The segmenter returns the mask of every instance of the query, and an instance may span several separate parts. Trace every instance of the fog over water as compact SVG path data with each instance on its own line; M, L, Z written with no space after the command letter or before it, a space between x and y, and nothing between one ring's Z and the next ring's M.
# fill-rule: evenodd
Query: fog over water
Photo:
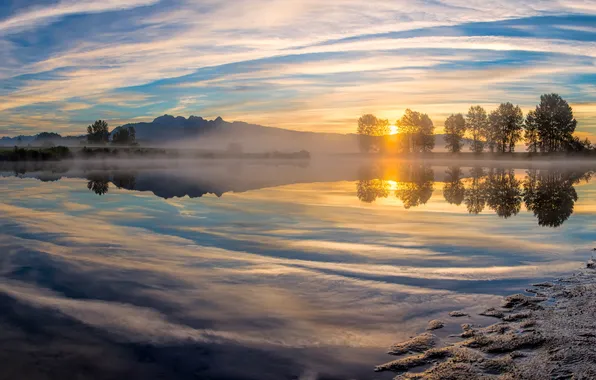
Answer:
M453 310L464 310L472 314L499 303L499 296L524 290L529 283L570 273L580 267L592 250L596 191L591 164L543 162L492 163L376 160L315 158L311 160L212 160L81 161L41 165L3 165L0 174L0 357L6 368L0 378L18 377L35 379L93 374L93 378L316 379L389 379L392 375L372 373L373 366L385 360L386 347L424 329L427 321Z

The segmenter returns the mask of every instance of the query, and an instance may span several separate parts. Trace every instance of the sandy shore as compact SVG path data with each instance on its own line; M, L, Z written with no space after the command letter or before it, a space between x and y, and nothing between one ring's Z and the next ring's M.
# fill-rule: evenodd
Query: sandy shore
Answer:
M389 354L400 357L375 368L377 372L392 371L398 374L395 380L419 379L445 380L454 379L497 379L501 380L524 379L538 380L553 379L596 379L596 271L591 260L587 268L570 277L547 283L534 284L527 291L531 296L520 294L510 296L504 299L501 307L488 309L480 315L493 317L497 323L485 327L468 322L474 319L461 312L453 311L441 321L431 321L426 332L390 348ZM443 324L447 326L455 324L461 325L461 333L448 339L442 338L437 333Z

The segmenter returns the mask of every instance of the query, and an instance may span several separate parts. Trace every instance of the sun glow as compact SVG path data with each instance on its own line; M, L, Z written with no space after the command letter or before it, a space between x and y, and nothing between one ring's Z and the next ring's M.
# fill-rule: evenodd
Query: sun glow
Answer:
M398 127L396 125L393 125L389 126L389 131L390 135L394 135L398 133Z
M391 180L387 180L388 187L390 191L396 191L398 188L398 182Z

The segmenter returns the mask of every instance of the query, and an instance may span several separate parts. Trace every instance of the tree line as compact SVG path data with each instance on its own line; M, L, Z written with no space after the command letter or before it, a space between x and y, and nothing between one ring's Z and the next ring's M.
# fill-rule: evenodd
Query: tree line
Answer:
M98 120L87 127L87 142L90 144L106 144L110 142L110 135L107 122L103 120ZM119 145L136 145L136 132L135 128L131 126L126 128L122 127L116 129L112 134L112 143Z
M508 218L516 215L520 212L522 204L535 215L540 226L557 227L563 224L572 214L578 197L574 185L591 179L592 172L574 172L554 170L528 170L523 180L518 179L512 169L496 168L485 169L478 167L470 169L469 176L466 180L460 167L448 167L445 173L445 182L443 188L443 197L447 202L458 206L464 204L470 214L479 214L487 208L494 211L499 217ZM427 204L434 191L434 172L430 166L422 164L413 164L404 169L404 176L407 180L398 183L393 190L394 196L402 202L405 209ZM357 196L362 202L371 203L381 198L389 197L392 190L388 181L380 179L364 179L357 182Z
M477 153L487 152L496 153L513 153L517 143L524 141L529 153L575 152L593 150L594 148L588 139L582 140L573 135L577 125L571 106L557 94L546 94L541 96L539 105L525 116L520 107L509 102L500 104L496 109L489 113L481 106L472 106L465 115L461 113L450 115L444 122L446 150L453 153L462 153L465 139L469 139L470 151ZM357 133L359 137L360 151L365 152L375 152L422 153L432 151L435 145L433 122L428 115L407 109L401 119L396 122L398 133L393 137L388 136L390 132L389 121L385 119L380 119L371 114L363 115L358 121Z

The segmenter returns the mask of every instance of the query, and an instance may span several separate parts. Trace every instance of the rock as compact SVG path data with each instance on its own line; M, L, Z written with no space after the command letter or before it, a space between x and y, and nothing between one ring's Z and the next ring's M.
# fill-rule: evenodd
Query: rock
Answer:
M401 355L405 354L409 352L423 352L435 346L436 342L436 338L433 334L427 333L423 333L408 340L404 342L393 345L388 353L392 355Z
M503 321L510 322L519 321L521 320L530 318L532 315L532 313L528 312L523 312L521 313L511 314L504 317L503 316Z
M375 372L393 371L394 372L404 372L414 368L426 365L438 360L449 358L454 358L459 363L473 363L483 359L483 355L476 351L463 347L450 346L441 348L428 350L422 354L395 360L376 367ZM429 378L427 377L419 377L422 379ZM444 379L448 377L440 377Z
M508 323L500 322L495 324L494 324L483 329L482 328L482 333L485 334L503 334L511 329L510 325Z
M502 307L508 309L519 307L533 306L541 302L546 301L546 297L532 297L521 294L516 294L511 296L506 297L504 301L501 306Z
M529 349L538 347L544 343L544 339L540 334L534 333L521 334L511 333L499 335L479 335L472 338L467 341L462 343L463 347L476 348L485 352L493 354L500 353L509 353L521 349Z
M498 318L500 319L504 317L504 313L494 308L490 308L479 314L480 315L485 316Z
M463 317L468 316L470 315L466 313L461 311L453 311L449 313L450 318L451 317Z
M520 326L522 328L527 328L534 327L536 325L536 321L532 319L533 320L528 320L521 323Z
M546 282L542 283L531 284L533 285L531 286L537 287L541 287L550 288L554 287L554 284Z
M461 327L463 332L460 335L460 337L465 338L469 338L475 335L475 331L472 326L473 325L467 324L462 324Z
M595 269L596 267L596 261L594 259L590 259L587 263L587 268L590 269Z
M441 328L444 327L444 322L443 322L439 320L431 320L428 324L426 330L436 330Z

